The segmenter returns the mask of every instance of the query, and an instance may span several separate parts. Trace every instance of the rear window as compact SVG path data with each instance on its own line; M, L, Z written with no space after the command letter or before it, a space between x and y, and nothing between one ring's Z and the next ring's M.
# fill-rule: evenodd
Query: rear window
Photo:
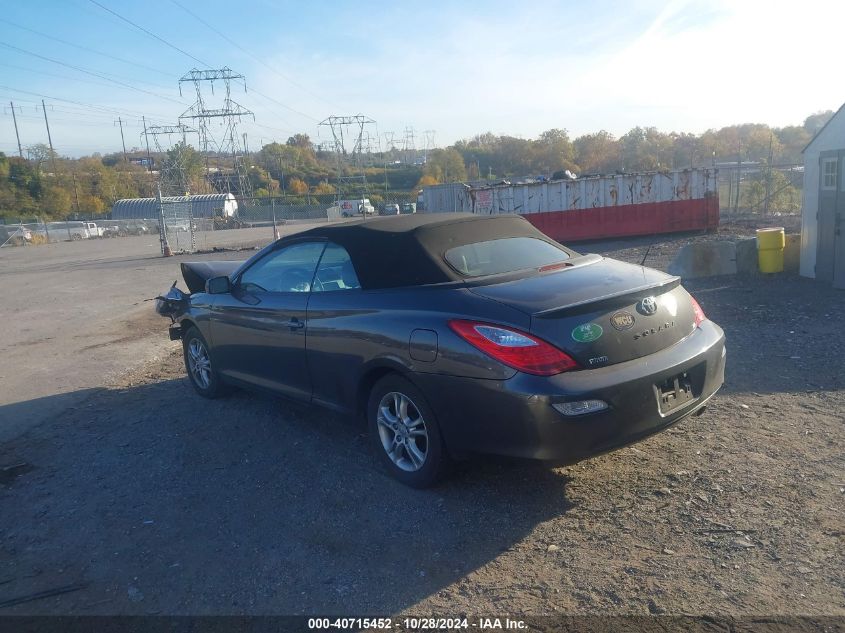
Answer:
M472 277L496 274L545 266L569 259L569 254L561 248L542 240L529 237L512 237L474 243L452 248L445 252L446 262L461 274Z

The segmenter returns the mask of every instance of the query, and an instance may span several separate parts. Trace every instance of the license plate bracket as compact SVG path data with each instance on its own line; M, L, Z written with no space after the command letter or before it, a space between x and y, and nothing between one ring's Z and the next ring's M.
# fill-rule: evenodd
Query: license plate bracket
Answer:
M696 399L693 389L693 382L688 372L684 372L667 379L660 383L654 385L655 392L658 401L659 411L663 416L678 410Z

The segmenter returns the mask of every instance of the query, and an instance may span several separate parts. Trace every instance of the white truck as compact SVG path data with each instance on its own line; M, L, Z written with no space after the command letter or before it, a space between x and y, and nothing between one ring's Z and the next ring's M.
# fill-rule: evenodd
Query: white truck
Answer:
M359 199L345 200L340 200L328 211L336 210L339 217L347 218L359 215L372 215L376 212L375 207L371 204L369 199L364 198Z
M103 238L105 230L94 222L72 221L65 222L53 222L47 223L45 227L39 229L38 233L45 236L49 233L52 240L60 240L67 239L75 241L92 238Z

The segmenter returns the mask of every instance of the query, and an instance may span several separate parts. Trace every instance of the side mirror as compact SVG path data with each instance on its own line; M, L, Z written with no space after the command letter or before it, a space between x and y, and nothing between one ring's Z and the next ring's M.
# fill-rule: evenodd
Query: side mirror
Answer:
M229 293L232 288L231 279L227 276L220 276L206 280L205 285L205 292L209 294L222 294Z

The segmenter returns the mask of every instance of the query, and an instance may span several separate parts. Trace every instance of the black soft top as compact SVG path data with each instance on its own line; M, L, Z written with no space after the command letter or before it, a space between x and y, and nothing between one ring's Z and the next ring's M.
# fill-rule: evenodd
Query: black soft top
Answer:
M460 280L462 276L446 263L444 253L454 247L484 241L513 237L531 237L558 245L519 215L480 216L467 213L445 214L418 214L361 219L314 228L283 239L283 243L304 238L323 238L342 246L349 252L362 288L375 289L434 284Z

